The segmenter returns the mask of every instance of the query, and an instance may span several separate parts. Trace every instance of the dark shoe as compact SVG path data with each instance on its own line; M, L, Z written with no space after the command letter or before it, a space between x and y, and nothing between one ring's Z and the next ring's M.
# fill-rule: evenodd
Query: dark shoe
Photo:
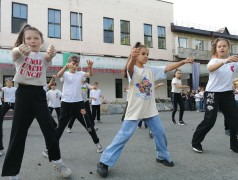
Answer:
M230 151L237 153L238 153L238 150L235 150L230 148Z
M157 158L156 157L156 162L161 163L166 166L171 167L175 166L174 165L173 161L169 162L166 160L161 160Z
M173 124L177 124L178 123L174 120L176 119L171 118Z
M200 153L202 153L203 152L202 145L198 145L194 146L193 144L192 148L195 152Z
M108 171L108 166L100 162L97 164L97 173L103 177L107 177Z
M152 138L154 137L152 132L151 131L150 129L149 132L149 137Z
M188 125L183 121L179 121L178 125Z

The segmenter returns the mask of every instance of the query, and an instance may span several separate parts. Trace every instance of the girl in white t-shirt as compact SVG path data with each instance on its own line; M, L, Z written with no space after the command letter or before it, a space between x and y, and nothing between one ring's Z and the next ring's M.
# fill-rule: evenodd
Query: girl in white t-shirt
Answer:
M16 93L16 99L10 141L2 169L2 176L12 176L11 179L18 179L18 177L23 157L27 133L30 126L34 119L36 118L42 131L46 142L49 146L49 160L53 162L55 170L59 172L62 177L69 177L71 174L71 170L64 165L61 158L59 146L59 140L57 139L56 132L51 122L51 116L47 105L46 94L42 86L46 85L46 72L47 66L51 64L51 60L57 54L53 45L49 46L46 52L40 52L40 48L44 42L42 33L37 29L25 23L21 29L12 51L13 60L15 63L16 69L16 73L13 80L14 81L19 84Z
M200 108L200 95L198 90L196 90L195 98L196 106L196 111L199 112Z
M128 105L124 121L120 130L117 134L112 142L104 151L97 166L97 173L106 178L108 171L108 166L112 166L115 164L121 153L123 148L130 138L136 129L140 119L143 119L154 135L154 139L156 147L156 154L157 152L156 160L157 162L170 167L174 166L167 149L167 142L163 126L160 120L156 106L155 99L154 89L155 81L161 79L166 79L166 72L173 70L181 66L186 63L193 63L193 59L189 58L176 63L166 66L145 66L148 60L149 51L147 47L138 42L134 47L131 52L130 56L124 70L125 76L129 82L129 94Z
M238 55L227 57L230 47L230 42L226 39L222 38L218 38L213 42L212 47L212 54L214 58L210 60L207 66L209 73L209 78L204 95L205 99L205 110L204 119L198 126L193 136L192 143L192 149L196 152L202 153L203 151L201 143L204 139L206 135L212 128L215 124L218 110L218 108L222 111L229 122L230 128L230 149L234 152L238 153L238 142L236 134L238 131L238 114L236 102L234 96L232 89L232 83L234 74L238 72Z
M177 104L179 104L180 109L179 116L179 120L178 124L181 125L186 125L183 120L183 115L185 107L184 106L184 101L181 94L183 88L188 88L190 87L186 85L182 85L181 79L181 71L177 69L176 69L174 73L174 78L172 80L171 84L172 88L171 93L171 98L173 106L172 117L171 117L173 124L177 124L175 119L175 115L177 110Z

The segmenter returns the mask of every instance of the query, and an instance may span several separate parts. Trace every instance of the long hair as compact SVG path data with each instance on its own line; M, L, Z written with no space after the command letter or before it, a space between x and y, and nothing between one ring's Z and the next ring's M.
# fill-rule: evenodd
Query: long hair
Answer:
M127 60L127 62L123 70L123 77L127 78L127 66L131 58L131 53ZM136 43L133 47L132 49L135 48L140 48L138 49L144 48L148 48L144 45L141 44L143 43L137 42Z
M212 55L213 57L217 55L216 49L217 45L218 42L221 41L226 41L228 45L229 49L230 47L230 41L228 39L222 38L219 38L215 39L212 43L211 52L212 50Z
M30 30L32 30L38 32L43 42L43 35L37 28L33 27L28 24L25 24L22 26L16 41L13 47L13 48L16 47L20 46L23 42L24 44L24 35L25 31Z

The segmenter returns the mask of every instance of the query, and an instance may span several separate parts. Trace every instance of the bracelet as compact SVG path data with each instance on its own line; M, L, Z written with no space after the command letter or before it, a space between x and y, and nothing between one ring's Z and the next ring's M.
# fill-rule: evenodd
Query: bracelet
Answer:
M226 58L224 61L223 59L223 64L226 64L228 60Z

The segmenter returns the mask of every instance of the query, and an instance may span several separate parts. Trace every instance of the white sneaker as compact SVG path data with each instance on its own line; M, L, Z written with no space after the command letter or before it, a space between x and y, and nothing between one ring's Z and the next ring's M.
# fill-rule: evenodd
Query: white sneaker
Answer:
M45 149L42 154L45 158L49 158L48 154L48 150L46 149Z
M2 150L0 150L0 156L4 155L6 153Z
M99 153L101 153L105 150L104 149L100 143L98 143L96 144L97 148L97 152Z
M18 175L14 176L10 176L10 180L19 180L19 179Z
M54 165L54 170L60 173L60 174L63 178L67 178L71 176L72 172L70 168L66 167L63 163L64 162L58 163L54 161L53 163Z
M69 133L73 132L71 130L71 128L67 128L67 132Z

